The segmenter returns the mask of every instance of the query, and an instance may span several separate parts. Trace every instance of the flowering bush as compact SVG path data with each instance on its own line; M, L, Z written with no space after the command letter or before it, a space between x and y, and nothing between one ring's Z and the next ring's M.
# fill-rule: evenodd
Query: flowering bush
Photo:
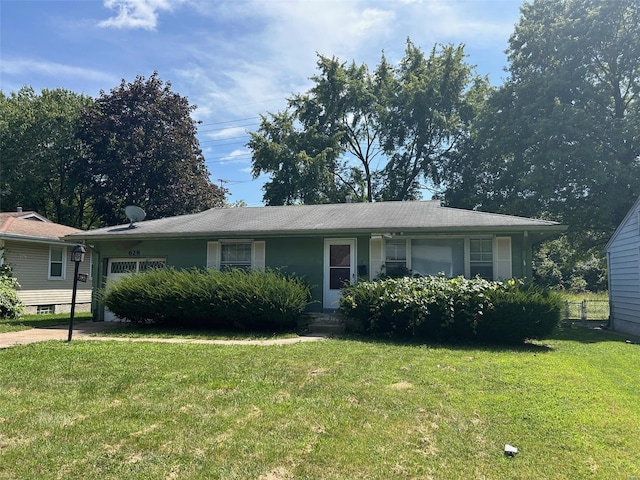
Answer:
M463 277L447 278L440 276L419 277L408 277L357 283L347 287L343 292L340 303L341 312L348 320L347 324L355 329L375 334L410 336L425 338L479 338L484 340L513 342L533 338L537 338L550 332L560 319L561 305L560 297L546 290L524 285L522 281L513 279L506 282L495 282L479 278L467 279Z

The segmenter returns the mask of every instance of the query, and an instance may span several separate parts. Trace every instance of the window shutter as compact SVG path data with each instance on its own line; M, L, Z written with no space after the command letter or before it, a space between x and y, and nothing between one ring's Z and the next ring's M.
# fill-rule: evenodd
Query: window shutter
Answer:
M253 241L252 258L252 269L259 271L265 271L265 260L266 246L265 241Z
M220 259L219 250L219 242L215 241L207 242L207 268L218 270L220 266L219 263Z
M511 237L496 237L496 279L508 279L512 278L512 267L511 244Z
M383 238L370 238L370 266L369 270L370 276L370 280L372 280L380 274L384 260L384 253Z

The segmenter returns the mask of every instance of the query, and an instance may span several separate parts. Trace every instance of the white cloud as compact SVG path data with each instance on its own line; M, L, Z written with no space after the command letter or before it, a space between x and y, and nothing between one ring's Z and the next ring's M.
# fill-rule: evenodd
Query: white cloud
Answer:
M502 51L511 28L511 22L492 15L484 3L473 0L462 0L453 3L442 0L405 0L392 2L379 0L328 1L324 0L242 0L227 2L209 2L189 0L184 5L210 19L211 30L204 32L193 31L189 45L182 44L181 48L189 57L189 63L175 70L181 82L181 92L199 107L193 115L205 122L220 118L233 119L282 110L286 107L286 98L305 91L312 85L308 78L316 73L316 53L336 57L345 62L367 63L372 70L378 64L383 49L389 61L396 61L403 57L407 36L427 54L435 43L463 43L483 48L498 42ZM498 3L512 0L493 0Z
M236 149L221 159L220 163L249 163L251 159L251 151L247 149Z
M29 59L18 59L4 58L0 65L0 71L2 74L27 76L33 74L43 75L54 78L59 78L59 77L76 79L80 78L91 81L98 82L105 82L113 84L117 83L118 79L110 74L97 70L52 62Z
M174 5L183 2L181 0L104 0L104 6L112 10L118 10L117 16L111 17L97 24L103 28L135 29L139 28L149 30L155 30L157 26L159 11L171 11Z
M233 138L244 136L246 136L246 127L228 127L221 130L217 130L213 132L206 133L205 137L213 140L217 140Z

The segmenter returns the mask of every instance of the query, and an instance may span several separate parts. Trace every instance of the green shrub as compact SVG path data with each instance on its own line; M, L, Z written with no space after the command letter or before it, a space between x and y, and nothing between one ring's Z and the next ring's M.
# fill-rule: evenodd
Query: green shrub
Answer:
M526 286L516 280L505 282L493 282L478 278L468 279L461 277L450 279L440 276L432 277L387 279L350 285L343 291L340 308L349 326L358 326L359 330L374 334L442 339L479 339L497 342L520 342L528 338L538 338L549 333L559 321L561 310L561 298L545 289Z
M527 339L540 339L552 332L559 323L562 317L563 301L562 297L558 292L533 285L526 285L519 288L501 289L496 289L488 293L488 297L493 306L478 325L477 334L479 339L511 343L520 343Z
M16 279L5 273L1 273L0 276L0 319L12 319L19 318L24 311L24 307L17 293L20 286Z
M276 271L252 272L241 270L222 271L192 269L186 270L165 268L151 270L122 278L101 292L102 302L117 316L137 323L150 322L166 325L197 326L204 327L282 330L295 328L298 318L309 303L310 289L301 279L288 277Z

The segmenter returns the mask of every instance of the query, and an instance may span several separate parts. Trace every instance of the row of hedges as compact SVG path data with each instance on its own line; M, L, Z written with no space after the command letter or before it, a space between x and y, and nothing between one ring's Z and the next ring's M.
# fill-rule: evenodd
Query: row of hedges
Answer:
M450 279L440 276L419 278L407 277L356 283L346 287L340 301L341 311L352 328L373 334L438 339L475 339L493 342L520 343L527 339L541 338L551 333L561 319L562 299L556 292L531 285L524 285L521 281L493 282L478 278L468 279L461 277Z
M138 323L152 322L163 325L176 326L194 326L212 328L240 328L256 330L294 330L299 317L304 311L310 300L310 289L302 280L284 275L276 271L252 272L241 270L222 271L190 269L182 270L164 268L155 269L125 277L113 283L101 293L102 302L118 317Z

